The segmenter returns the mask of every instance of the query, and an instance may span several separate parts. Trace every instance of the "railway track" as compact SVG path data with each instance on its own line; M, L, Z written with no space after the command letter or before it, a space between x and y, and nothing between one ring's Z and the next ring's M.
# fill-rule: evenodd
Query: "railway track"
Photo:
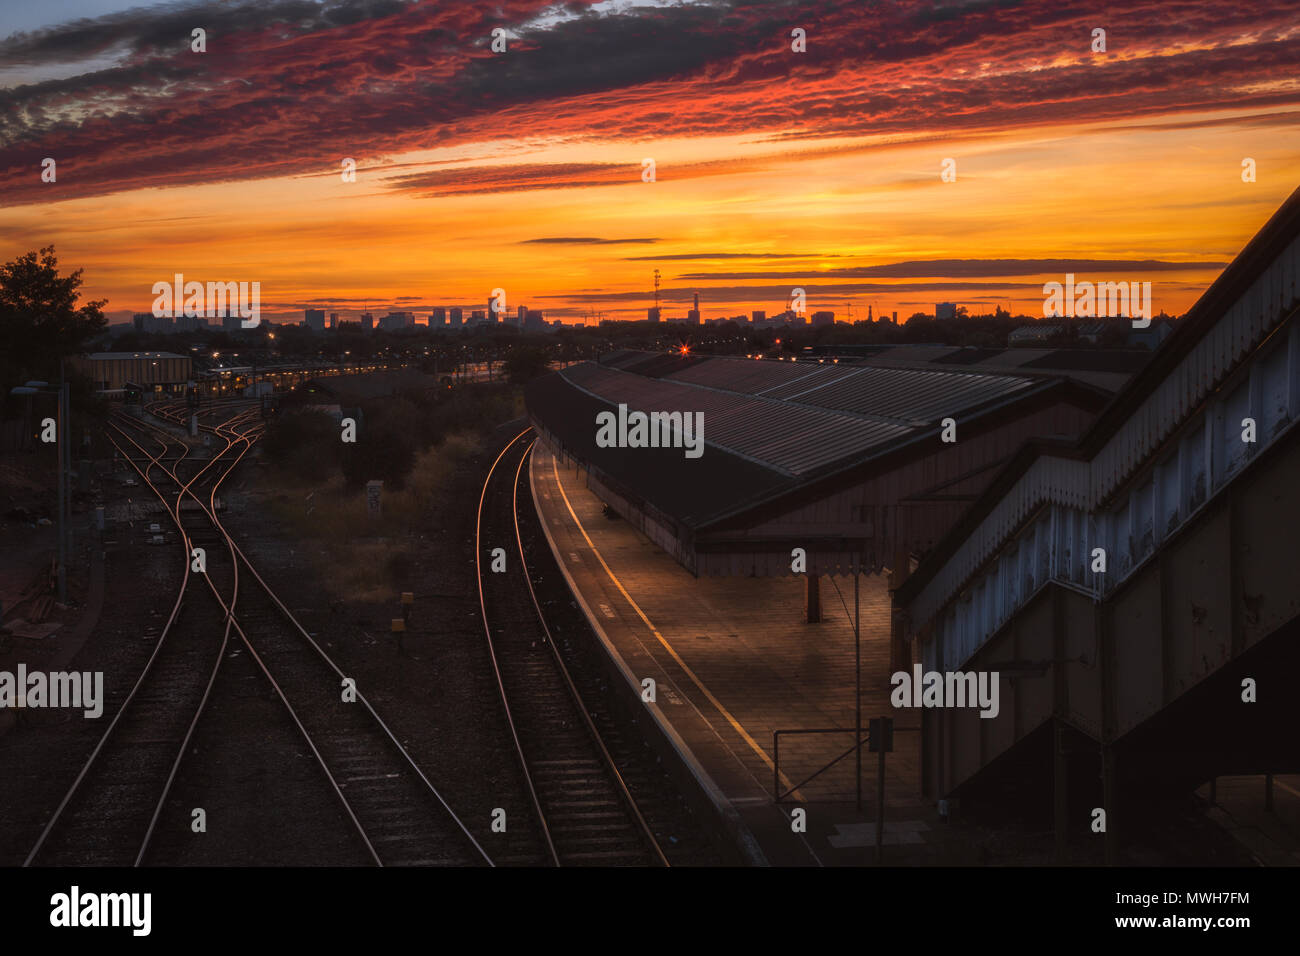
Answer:
M125 849L134 845L136 866L145 860L151 837L190 739L208 702L230 638L237 637L277 696L342 807L369 859L377 865L491 865L491 860L358 688L346 688L345 675L303 628L239 548L218 519L217 489L251 447L261 427L251 410L235 414L220 424L199 426L226 443L191 479L183 480L177 470L186 453L170 459L168 448L186 444L155 425L133 420L126 422L162 450L151 452L117 423L113 426L134 452L115 442L142 479L163 502L184 543L188 571L173 610L154 654L25 862L126 863ZM174 632L190 583L209 591L220 614L180 642ZM210 559L206 574L189 572L191 548L202 547ZM157 468L176 489L174 506L152 475ZM175 425L186 422L186 411L167 405L161 415ZM193 485L209 471L211 484L205 502ZM155 756L146 766L131 758L142 746ZM215 560L224 549L226 561Z
M475 539L480 608L497 685L533 811L552 865L665 866L670 864L658 837L625 779L618 756L628 758L634 746L623 738L612 720L595 722L554 642L528 572L526 551L519 527L519 484L532 444L524 430L504 448L491 467L480 496ZM493 560L492 553L497 547L506 553L506 569L498 572L500 553Z
M24 865L138 865L148 850L154 823L164 803L189 736L205 706L225 648L225 633L192 629L184 598L191 579L187 548L184 575L168 617L141 672L27 856ZM234 438L184 482L176 475L185 452L163 464L170 443L154 436L162 451L145 457L147 465L127 456L144 481L157 493L169 515L179 524L180 504L188 494L196 494L195 483L209 482L211 495L238 462ZM178 487L173 500L154 485L149 475L157 467ZM112 427L124 438L128 433L116 422Z

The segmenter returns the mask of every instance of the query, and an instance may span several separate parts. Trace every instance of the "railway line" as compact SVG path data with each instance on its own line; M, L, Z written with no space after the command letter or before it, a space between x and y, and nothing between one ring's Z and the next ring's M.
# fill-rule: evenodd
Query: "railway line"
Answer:
M24 865L122 865L139 864L147 851L157 815L163 805L189 735L202 712L225 649L227 633L195 627L194 612L184 606L191 578L187 548L183 576L167 619L142 670L24 861ZM129 458L144 482L156 492L169 516L179 524L181 507L186 495L197 495L195 484L210 483L209 495L213 498L221 481L238 462L238 457L228 458L238 446L233 440L186 481L177 476L188 446L172 459L165 458L172 444L155 434L151 440L161 448L143 469ZM177 489L173 497L154 484L150 476L155 468L169 476ZM124 438L123 416L110 426Z
M222 799L252 806L259 827L281 817L294 829L300 806L314 807L302 832L328 835L329 845L311 859L390 866L551 865L661 866L701 861L699 832L666 773L638 736L612 715L601 675L556 628L554 602L537 593L529 565L535 542L519 489L531 446L526 430L505 446L482 483L475 525L479 603L491 675L477 693L495 685L511 743L503 749L498 728L474 740L502 766L517 763L512 782L492 797L474 789L457 797L471 817L460 815L367 698L365 691L290 610L223 524L222 488L259 439L263 425L256 407L231 401L198 412L211 451L202 458L180 434L193 412L182 403L158 403L144 416L114 414L109 439L172 523L183 569L168 614L128 692L109 695L107 722L23 861L25 866L73 865L138 866L189 858L177 792L191 794L215 773ZM244 733L250 691L260 700L256 745L273 782L252 792L211 763L216 734ZM510 830L527 838L498 846L472 832L465 818L482 825L494 811L489 802L511 808ZM506 572L491 572L487 553L496 546L508 551ZM275 754L310 758L291 774L275 763ZM442 762L435 745L422 759L433 768Z
M124 415L113 422L115 445L164 506L182 541L187 569L167 622L145 667L28 855L24 865L61 863L115 865L146 863L153 833L192 736L208 704L229 643L237 638L275 693L345 813L368 859L375 864L491 865L489 857L359 689L345 690L345 675L298 622L220 523L217 491L261 433L254 411L233 406L204 411L229 417L200 427L225 443L188 480L179 473L189 447L165 429ZM157 408L164 421L182 425L188 416L182 405ZM204 574L191 570L192 548L202 548L209 562ZM194 600L194 587L210 592L210 598Z
M669 866L675 856L680 862L698 862L675 849L678 837L692 828L674 788L661 767L613 715L604 698L607 689L600 674L554 634L530 574L526 530L521 525L520 486L532 444L526 429L506 445L489 470L480 495L475 538L480 610L495 677L536 824L541 829L550 865ZM506 552L505 571L498 570L501 556L491 557L497 547Z

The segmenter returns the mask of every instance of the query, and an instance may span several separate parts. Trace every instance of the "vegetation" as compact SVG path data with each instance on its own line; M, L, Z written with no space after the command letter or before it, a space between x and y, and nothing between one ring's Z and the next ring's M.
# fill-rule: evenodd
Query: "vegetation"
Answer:
M33 378L57 381L61 358L83 351L88 341L107 327L102 309L107 300L90 301L79 305L82 270L60 275L53 245L0 265L0 383L8 387Z

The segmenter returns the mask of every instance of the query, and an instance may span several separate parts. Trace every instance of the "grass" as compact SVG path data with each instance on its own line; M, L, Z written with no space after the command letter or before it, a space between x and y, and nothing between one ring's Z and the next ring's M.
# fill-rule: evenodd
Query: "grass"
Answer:
M429 528L438 504L446 502L457 465L482 450L481 437L472 431L449 434L442 442L419 453L403 490L384 490L381 500L381 516L374 518L369 514L365 491L348 491L340 474L331 475L324 483L310 484L273 469L266 479L270 511L307 549L318 576L334 599L361 602L391 601L396 597L395 579L399 581L415 566L414 553L421 544L421 530Z

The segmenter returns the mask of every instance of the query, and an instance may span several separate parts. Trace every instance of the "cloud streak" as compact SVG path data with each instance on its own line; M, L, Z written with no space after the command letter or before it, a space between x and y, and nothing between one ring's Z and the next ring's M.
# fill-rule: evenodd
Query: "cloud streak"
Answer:
M523 136L570 142L744 133L768 140L939 132L948 135L1065 123L1130 122L1224 109L1283 112L1300 104L1300 88L1277 78L1300 74L1300 42L1289 5L1140 1L1108 16L1110 53L1095 57L1087 51L1093 13L1052 0L940 7L927 3L862 4L856 1L805 3L726 2L596 10L586 1L565 3L566 19L543 18L549 0L402 2L395 0L272 0L266 3L198 3L149 7L8 37L0 42L0 61L33 67L113 56L116 67L0 90L0 202L15 204L97 195L140 188L310 174L336 168L343 154L365 163L409 151ZM386 187L423 197L611 185L619 174L592 163L588 170L503 171L463 183L429 174L391 177ZM507 54L492 55L487 42L498 25L517 34ZM58 184L40 184L38 161L49 154L61 161ZM789 52L790 25L808 26L808 53ZM208 53L190 53L189 32L197 24L208 30ZM711 174L660 169L660 178Z

